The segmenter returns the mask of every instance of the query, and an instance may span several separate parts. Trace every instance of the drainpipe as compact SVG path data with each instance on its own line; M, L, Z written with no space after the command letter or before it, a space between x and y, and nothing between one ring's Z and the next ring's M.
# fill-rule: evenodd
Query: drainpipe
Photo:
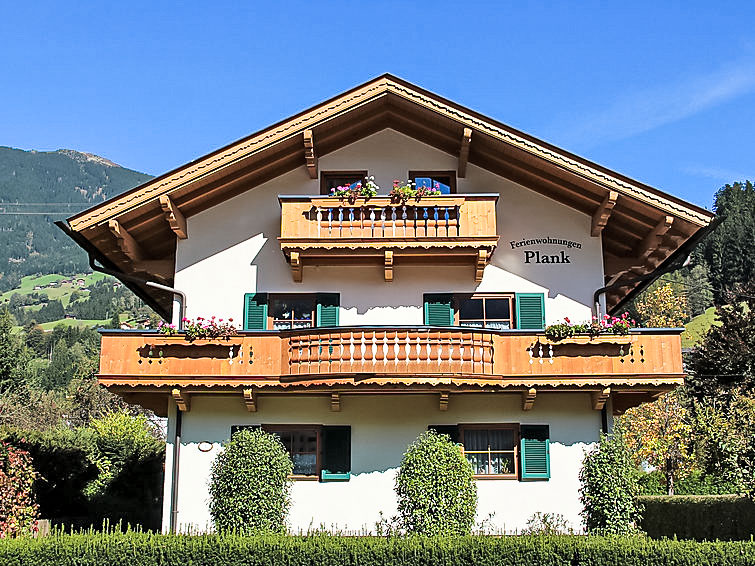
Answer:
M176 406L176 420L173 441L173 460L171 486L170 521L170 532L175 533L178 527L178 491L179 469L179 463L181 436L182 418L182 411Z

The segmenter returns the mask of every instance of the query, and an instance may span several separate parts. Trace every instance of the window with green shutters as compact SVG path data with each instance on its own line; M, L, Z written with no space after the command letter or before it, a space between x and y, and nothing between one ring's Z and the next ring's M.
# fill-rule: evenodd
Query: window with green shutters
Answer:
M449 294L426 294L424 297L424 324L432 326L454 326L454 311L452 303L452 296Z
M546 480L550 478L549 430L548 425L522 425L520 431L521 478L524 480Z
M316 327L334 327L339 326L340 294L335 293L325 293L317 295L316 316Z
M267 329L268 306L268 298L267 293L245 293L244 318L244 330L263 330Z
M541 330L545 328L544 297L543 293L517 293L516 298L517 328L524 329Z

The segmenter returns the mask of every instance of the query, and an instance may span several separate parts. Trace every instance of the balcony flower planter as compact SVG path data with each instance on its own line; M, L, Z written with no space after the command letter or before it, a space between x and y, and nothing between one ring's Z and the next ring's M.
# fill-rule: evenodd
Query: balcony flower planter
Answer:
M632 342L632 338L631 335L602 335L595 337L591 337L588 335L576 335L571 337L556 341L545 338L543 342L545 344L557 346L558 345L590 345L613 344L628 344Z
M443 207L454 206L459 206L463 204L465 199L456 195L446 196L432 196L424 197L419 200L411 199L403 203L400 201L395 201L390 197L383 195L371 197L358 197L352 200L345 197L324 197L311 199L311 203L314 207L327 208L337 207L352 208L358 208L366 206L384 207L391 206L401 207L402 206L413 206L424 207L439 206Z

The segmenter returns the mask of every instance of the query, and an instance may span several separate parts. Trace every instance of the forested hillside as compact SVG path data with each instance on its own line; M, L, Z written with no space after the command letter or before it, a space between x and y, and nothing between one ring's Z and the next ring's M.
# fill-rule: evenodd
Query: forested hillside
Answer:
M26 151L0 146L0 292L19 287L23 275L52 274L72 275L88 271L86 254L52 223L147 181L151 176L127 169L98 156L67 150L48 152Z

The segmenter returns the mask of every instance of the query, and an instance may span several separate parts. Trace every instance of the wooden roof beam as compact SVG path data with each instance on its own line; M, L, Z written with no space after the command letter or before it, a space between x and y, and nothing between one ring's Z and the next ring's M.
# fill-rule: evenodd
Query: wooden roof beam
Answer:
M248 388L250 389L243 389L243 398L246 409L250 412L257 412L258 406L257 395L254 389Z
M159 200L163 213L165 219L169 225L171 230L175 233L177 238L182 239L188 239L186 218L171 198L167 195L161 195Z
M643 261L659 248L662 238L671 227L674 221L674 217L670 216L664 216L656 225L645 237L636 249L636 254L639 259Z
M171 392L171 396L175 402L179 410L183 412L190 412L190 398L187 393L182 391L178 388L174 388Z
M466 174L466 170L469 154L472 132L471 128L464 128L462 137L458 163L457 174L458 178L465 178Z
M618 199L619 194L615 191L609 191L599 207L593 215L592 219L591 236L596 237L600 235L607 223L613 209Z
M593 392L591 395L592 404L592 408L597 411L603 409L610 396L611 390L610 386L599 392Z
M315 153L314 144L313 133L311 129L306 129L303 134L306 166L311 179L318 179L318 159Z
M108 228L111 234L115 237L117 247L130 261L135 263L143 260L145 255L140 245L126 229L122 226L118 220L113 219L108 221Z
M522 411L528 411L533 408L537 392L535 388L530 388L522 393Z

